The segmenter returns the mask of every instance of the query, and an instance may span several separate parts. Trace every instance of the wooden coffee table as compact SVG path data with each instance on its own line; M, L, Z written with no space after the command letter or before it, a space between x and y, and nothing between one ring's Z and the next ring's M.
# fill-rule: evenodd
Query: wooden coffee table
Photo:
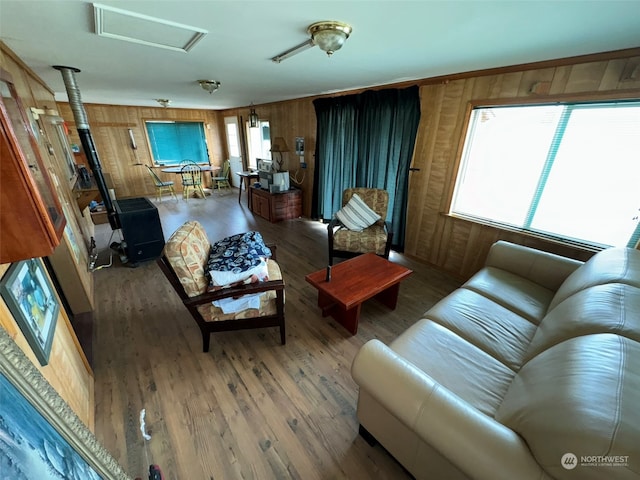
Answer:
M395 309L397 302L400 282L413 272L411 270L371 253L367 253L334 265L331 272L331 280L327 283L325 269L306 275L305 280L318 289L318 305L322 310L323 317L330 315L348 330L352 334L356 335L362 302L374 297L390 308Z

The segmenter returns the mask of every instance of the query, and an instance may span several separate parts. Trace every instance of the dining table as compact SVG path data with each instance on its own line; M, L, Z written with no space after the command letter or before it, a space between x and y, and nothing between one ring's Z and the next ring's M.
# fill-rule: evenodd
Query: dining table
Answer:
M164 167L160 170L165 173L169 173L180 174L184 165L178 165L176 166ZM202 172L211 172L212 178L213 178L214 173L220 170L219 166L206 165L202 165L198 164ZM210 196L210 190L207 188L205 188L205 194ZM194 195L198 195L195 193L194 191Z
M179 166L165 167L161 168L161 171L165 173L173 173L180 174L184 165ZM200 167L201 171L206 172L208 171L213 172L220 170L220 166L202 165L197 165Z

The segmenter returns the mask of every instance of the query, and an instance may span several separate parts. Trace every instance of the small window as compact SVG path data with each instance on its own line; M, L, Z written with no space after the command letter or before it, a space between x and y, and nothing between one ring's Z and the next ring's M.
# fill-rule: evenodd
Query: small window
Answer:
M203 164L209 164L209 159L203 122L152 121L146 121L145 123L155 165L177 165L186 160L191 160Z
M474 108L472 111L450 212L483 222L491 222L569 241L601 247L610 246L635 246L640 236L639 217L640 203L640 102L611 102Z
M241 157L240 144L238 122L236 117L224 117L225 124L225 128L227 139L227 144L230 157Z
M269 121L263 121L259 121L258 128L248 128L249 136L249 153L248 166L251 168L257 169L257 159L271 159L271 142Z

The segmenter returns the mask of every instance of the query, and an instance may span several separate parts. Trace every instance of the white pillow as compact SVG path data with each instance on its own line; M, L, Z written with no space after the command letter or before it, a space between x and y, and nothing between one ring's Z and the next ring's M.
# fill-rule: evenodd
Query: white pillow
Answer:
M353 194L348 203L340 210L336 213L336 217L340 220L345 227L353 231L361 231L365 228L369 227L381 218L378 214L369 207L357 194Z
M261 257L260 262L257 266L245 271L236 273L229 271L211 270L209 271L212 282L210 286L214 289L218 289L215 287L221 287L225 288L237 283L242 282L254 275L257 277L258 281L262 281L268 277L268 268L266 259L262 258Z

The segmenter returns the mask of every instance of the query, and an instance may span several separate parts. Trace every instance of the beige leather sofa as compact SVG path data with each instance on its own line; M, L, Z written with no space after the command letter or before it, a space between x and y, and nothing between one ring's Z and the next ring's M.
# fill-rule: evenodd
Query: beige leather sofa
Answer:
M458 289L437 304L388 346L377 340L368 341L357 354L351 372L360 389L357 412L364 438L372 436L418 479L540 480L545 479L640 479L640 250L608 248L584 263L501 241L493 245L484 268Z

